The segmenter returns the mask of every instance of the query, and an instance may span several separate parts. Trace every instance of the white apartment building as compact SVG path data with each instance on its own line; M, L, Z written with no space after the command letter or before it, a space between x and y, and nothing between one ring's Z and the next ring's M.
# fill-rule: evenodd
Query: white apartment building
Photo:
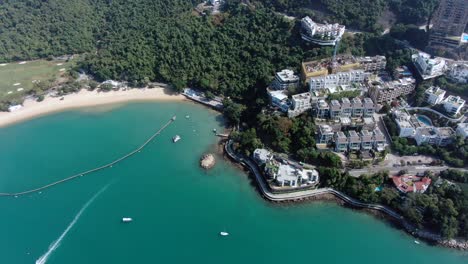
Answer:
M282 112L288 112L288 111L290 107L290 102L288 98L288 95L283 91L270 91L269 89L268 94L270 98L271 102L271 103L274 107L278 107Z
M415 88L416 84L416 80L410 76L406 78L402 78L398 80L388 82L380 83L376 85L371 85L368 90L368 92L374 103L390 102L401 96L410 94Z
M306 92L306 93L297 94L292 96L292 98L291 103L292 101L291 107L288 112L288 116L290 117L294 117L299 115L303 113L312 108L311 99L312 101L312 96L310 92Z
M291 88L296 88L299 86L300 80L299 76L294 74L294 71L287 69L285 69L275 74L275 78L271 86L275 89L278 90L283 90Z
M458 115L465 104L465 100L462 99L458 96L449 95L443 102L444 107L446 111L446 112L453 116L454 116Z
M425 100L428 104L433 105L434 105L438 104L442 102L446 93L446 91L438 87L432 86L425 91Z
M357 83L363 83L369 75L363 70L353 70L346 72L341 72L324 76L313 77L309 79L309 88L311 92L328 89L333 90L339 86L344 86L351 85Z
M462 83L468 83L468 63L458 63L460 64L455 64L451 66L449 71L448 74L449 77L457 82Z
M303 40L319 45L332 46L336 45L336 42L340 41L341 38L345 31L345 26L337 24L320 24L313 21L310 17L306 16L301 21L302 30L301 35Z
M416 130L414 126L410 120L411 116L405 112L395 111L394 114L394 119L399 131L399 137L404 137L402 138L410 137L414 137Z
M457 134L458 135L466 139L468 136L468 123L459 123L456 130Z
M433 58L427 53L420 52L412 55L412 60L417 70L421 76L425 80L430 79L438 76L443 75L446 69L446 61L441 58Z
M453 129L449 127L418 127L416 131L414 138L418 146L424 143L427 143L433 145L441 146L445 146L451 143L453 139L454 133Z

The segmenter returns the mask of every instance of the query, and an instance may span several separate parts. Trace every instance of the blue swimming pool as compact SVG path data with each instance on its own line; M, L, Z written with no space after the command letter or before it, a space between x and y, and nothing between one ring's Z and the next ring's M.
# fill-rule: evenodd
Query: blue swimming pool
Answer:
M432 126L432 121L426 116L422 115L418 115L417 118L418 120L428 126Z

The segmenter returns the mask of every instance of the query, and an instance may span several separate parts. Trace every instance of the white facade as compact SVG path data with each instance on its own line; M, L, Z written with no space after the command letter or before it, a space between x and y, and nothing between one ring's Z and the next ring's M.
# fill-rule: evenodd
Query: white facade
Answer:
M311 42L320 45L329 45L333 46L337 44L335 43L340 40L345 31L345 26L337 24L320 24L313 21L310 17L306 16L301 20L302 30L301 36L303 40Z
M417 145L422 145L420 144L427 143L433 145L441 146L445 146L449 144L453 139L454 131L449 127L439 127L441 128L433 127L418 127L416 131L414 138L416 141Z
M421 52L412 56L413 63L421 76L424 80L436 77L444 74L444 72L446 69L446 61L441 58L433 58L428 54Z
M436 87L432 86L425 91L425 101L429 104L434 105L438 104L442 102L446 93L446 91L441 89L438 87Z
M468 123L459 123L456 130L457 134L458 135L464 138L467 138L468 136Z
M271 152L265 149L255 149L253 156L254 160L256 161L258 165L262 165L271 160L272 157Z
M461 110L465 104L465 100L462 99L458 96L449 95L443 102L444 106L444 107L447 113L448 113L454 116L459 114Z
M294 74L295 73L291 70L286 69L279 72L275 73L275 78L272 84L272 87L277 90L283 90L291 88L297 88L299 85L300 77Z
M282 91L268 91L268 92L272 105L279 108L280 110L284 112L288 112L288 110L290 107L290 103L288 97L286 93Z
M448 76L452 79L460 83L468 83L468 63L462 63L460 64L455 64L451 66L449 71Z
M292 106L290 110L288 112L288 116L290 117L294 117L303 113L308 110L312 108L311 99L312 97L310 92L306 92L308 93L297 94L292 96Z
M395 122L397 125L399 129L399 137L414 137L416 131L414 126L413 125L410 121L411 116L408 114L404 112L396 111L395 113L394 111Z
M324 76L314 77L309 79L309 88L311 92L319 90L329 89L333 89L339 86L351 85L351 84L364 82L368 75L364 70L354 70L346 72L341 72Z

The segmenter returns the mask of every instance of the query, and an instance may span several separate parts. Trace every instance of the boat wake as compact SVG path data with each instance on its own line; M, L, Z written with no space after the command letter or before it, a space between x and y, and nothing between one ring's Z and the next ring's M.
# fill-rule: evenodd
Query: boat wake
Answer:
M57 240L51 243L46 253L45 253L35 261L36 264L45 264L52 253L59 247L61 242L65 237L70 230L76 223L80 217L81 215L94 200L109 187L110 184L108 184L105 186L100 190L87 202L84 205L76 215L72 221L67 227Z

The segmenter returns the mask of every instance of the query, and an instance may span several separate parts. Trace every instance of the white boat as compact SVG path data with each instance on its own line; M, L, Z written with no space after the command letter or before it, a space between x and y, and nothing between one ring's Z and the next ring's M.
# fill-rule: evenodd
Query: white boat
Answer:
M220 231L220 235L223 236L227 236L230 234L227 232L222 231L221 233Z
M134 220L132 218L124 217L123 219L122 217L122 222L126 223L127 222L131 222Z
M188 115L186 115L185 118L188 119L191 117Z
M174 144L175 143L181 139L182 138L178 135L177 135L175 136L174 136L172 140L173 140Z
M416 240L415 239L414 243L419 244L420 244L420 242Z

